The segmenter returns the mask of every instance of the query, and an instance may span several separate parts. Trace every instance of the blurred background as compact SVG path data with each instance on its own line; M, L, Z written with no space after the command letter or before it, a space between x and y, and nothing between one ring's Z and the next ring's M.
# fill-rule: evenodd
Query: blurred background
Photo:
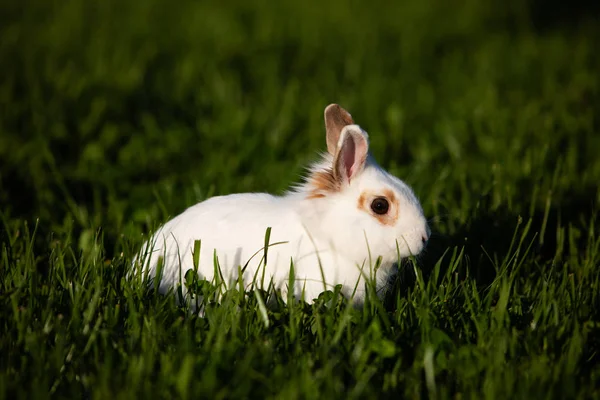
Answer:
M588 210L598 197L597 184L600 175L599 148L599 2L519 1L331 1L279 2L262 0L217 2L144 0L90 2L81 0L0 2L0 205L5 221L39 221L41 230L95 232L101 226L108 235L108 254L117 237L141 233L210 195L247 191L283 192L325 146L322 111L331 102L342 104L371 135L373 153L383 166L412 185L441 235L459 235L479 207L488 215L543 212L551 192L553 205Z

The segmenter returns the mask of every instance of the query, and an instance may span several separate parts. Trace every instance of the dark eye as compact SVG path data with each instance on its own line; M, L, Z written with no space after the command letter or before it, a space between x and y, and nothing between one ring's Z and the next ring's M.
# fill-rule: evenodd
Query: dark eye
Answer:
M382 197L378 197L372 201L371 206L372 211L377 214L382 215L387 213L389 209L389 203L387 199Z

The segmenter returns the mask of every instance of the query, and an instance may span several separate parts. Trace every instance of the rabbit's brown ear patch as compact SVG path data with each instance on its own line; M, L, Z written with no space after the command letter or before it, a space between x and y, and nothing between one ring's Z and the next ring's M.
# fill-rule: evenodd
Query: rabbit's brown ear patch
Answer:
M399 202L393 191L389 189L383 189L380 193L367 191L361 193L358 200L358 208L372 216L380 223L387 226L393 226L396 224L399 214ZM376 214L371 208L371 204L375 198L385 198L389 204L388 212L384 214Z
M345 126L355 124L349 112L344 109L337 104L331 104L324 110L324 115L326 130L326 139L328 151L332 155L336 155L338 141L342 131Z
M313 172L307 179L308 186L310 187L307 198L311 199L314 198L320 198L325 197L327 193L333 193L338 191L341 189L339 181L335 178L332 170L330 169Z

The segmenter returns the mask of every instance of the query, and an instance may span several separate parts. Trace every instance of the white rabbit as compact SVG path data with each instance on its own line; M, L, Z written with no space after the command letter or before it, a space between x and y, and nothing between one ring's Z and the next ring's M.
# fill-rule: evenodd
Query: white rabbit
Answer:
M426 245L430 232L420 204L410 187L381 168L368 153L368 134L355 124L348 112L336 104L330 104L324 112L328 153L323 155L322 160L311 166L304 181L282 196L259 193L235 194L210 198L189 208L169 221L156 232L137 257L152 278L156 275L159 258L164 261L159 291L163 293L182 284L186 272L193 267L193 250L196 239L201 241L198 272L201 278L212 282L215 273L214 258L216 254L224 283L230 288L237 284L239 267L247 266L242 274L244 287L249 288L255 277L264 278L264 289L271 283L287 297L291 262L295 271L293 297L310 302L326 289L330 290L341 283L344 296L352 297L355 304L361 304L365 295L365 278L372 279L379 294L384 291L399 259L420 253ZM269 246L266 266L262 259L266 230L271 227L270 243L283 242ZM380 264L376 272L374 266L380 256Z

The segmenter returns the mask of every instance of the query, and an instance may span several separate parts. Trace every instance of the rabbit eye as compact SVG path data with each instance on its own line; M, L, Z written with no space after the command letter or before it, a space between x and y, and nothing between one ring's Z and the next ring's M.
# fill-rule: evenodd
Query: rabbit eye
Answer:
M377 214L382 215L387 213L389 209L389 203L387 199L382 197L378 197L372 201L371 206L372 211Z

